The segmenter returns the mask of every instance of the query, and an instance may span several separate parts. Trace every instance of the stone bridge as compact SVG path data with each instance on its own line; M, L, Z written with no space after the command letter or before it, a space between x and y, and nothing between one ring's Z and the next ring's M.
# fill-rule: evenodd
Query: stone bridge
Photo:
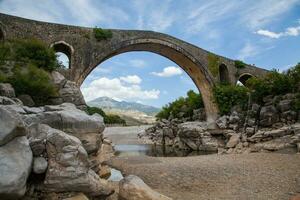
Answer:
M41 40L58 52L61 52L67 55L69 59L69 68L61 71L67 78L74 81L80 86L87 76L102 62L116 55L127 52L134 51L146 51L155 53L165 57L178 64L192 79L201 93L203 98L207 116L207 121L211 121L215 120L218 114L218 108L213 100L212 87L219 82L226 82L230 84L235 84L239 80L244 83L250 76L263 76L268 71L254 66L247 65L242 68L236 68L234 60L217 55L169 35L151 31L125 30L119 30L111 29L112 33L112 38L99 41L94 37L93 28L82 27L58 24L42 22L21 18L0 13L0 39L5 40L19 38L36 38Z

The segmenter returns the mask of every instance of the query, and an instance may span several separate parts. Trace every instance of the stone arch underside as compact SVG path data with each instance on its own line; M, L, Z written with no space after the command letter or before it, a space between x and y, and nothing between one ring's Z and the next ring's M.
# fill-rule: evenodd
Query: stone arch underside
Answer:
M245 73L241 75L240 76L238 80L239 81L245 86L246 84L246 82L249 78L254 77L256 77L249 73Z
M229 83L230 81L229 76L229 72L227 66L225 64L221 64L219 67L219 77L220 83Z
M72 65L71 66L72 60L72 55L74 51L73 47L69 44L64 41L57 41L59 42L55 42L50 45L50 47L54 49L55 52L59 52L63 53L68 57L69 61L69 69Z
M206 112L207 120L209 122L214 122L218 115L218 109L216 105L213 100L213 95L212 90L214 83L210 75L207 71L203 64L202 64L196 59L181 48L175 45L168 42L159 40L151 39L139 39L137 40L124 42L112 48L105 48L109 49L106 53L101 56L91 65L84 70L81 74L79 79L77 82L80 86L84 80L94 68L95 68L104 61L116 55L128 52L137 51L145 51L154 53L162 56L167 58L171 60L180 66L191 78L197 87L199 91L201 91L202 96Z

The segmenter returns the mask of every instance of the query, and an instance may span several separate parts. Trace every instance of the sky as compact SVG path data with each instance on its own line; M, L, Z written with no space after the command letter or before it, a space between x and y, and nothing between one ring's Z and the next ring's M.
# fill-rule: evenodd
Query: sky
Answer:
M215 53L229 58L242 60L247 63L267 69L277 68L282 72L300 61L300 0L170 0L51 0L0 0L0 12L36 20L82 26L121 29L151 30L165 33L173 36ZM191 79L181 68L171 61L159 55L147 52L129 52L115 56L100 64L87 78L81 87L84 96L87 101L102 96L107 96L119 100L133 101L160 107L186 93L190 89L198 91ZM65 61L62 55L61 60Z

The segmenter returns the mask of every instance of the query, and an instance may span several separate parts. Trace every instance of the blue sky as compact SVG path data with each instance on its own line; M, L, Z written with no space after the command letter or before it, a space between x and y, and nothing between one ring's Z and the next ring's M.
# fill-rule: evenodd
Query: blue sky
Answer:
M208 1L202 0L110 0L103 1L81 0L50 0L46 1L36 0L0 0L0 12L38 20L84 26L123 29L133 29L152 30L166 33L218 54L234 59L240 59L248 63L268 69L276 68L282 70L286 69L300 61L300 0L212 0ZM144 52L131 52L116 56L104 62L91 73L82 86L82 90L87 100L103 95L112 97L119 100L135 101L159 107L183 95L190 89L197 90L190 78L173 62L165 58L155 54Z

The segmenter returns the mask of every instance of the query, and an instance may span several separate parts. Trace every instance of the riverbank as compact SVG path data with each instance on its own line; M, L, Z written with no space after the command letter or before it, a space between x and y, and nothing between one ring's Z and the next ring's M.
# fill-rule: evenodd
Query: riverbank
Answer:
M139 156L117 157L113 158L110 162L112 166L122 171L123 175L133 174L142 178L144 182L157 191L178 200L187 199L191 200L210 199L254 199L263 200L268 199L277 200L288 199L298 193L300 193L300 154L260 153L250 153L252 154L209 155L205 155L189 157L159 157ZM123 133L121 128L116 128L114 133L107 128L105 136L114 140L114 142L125 144L134 144L138 139L134 137L138 131L130 132L126 128ZM136 130L135 126L130 129Z

